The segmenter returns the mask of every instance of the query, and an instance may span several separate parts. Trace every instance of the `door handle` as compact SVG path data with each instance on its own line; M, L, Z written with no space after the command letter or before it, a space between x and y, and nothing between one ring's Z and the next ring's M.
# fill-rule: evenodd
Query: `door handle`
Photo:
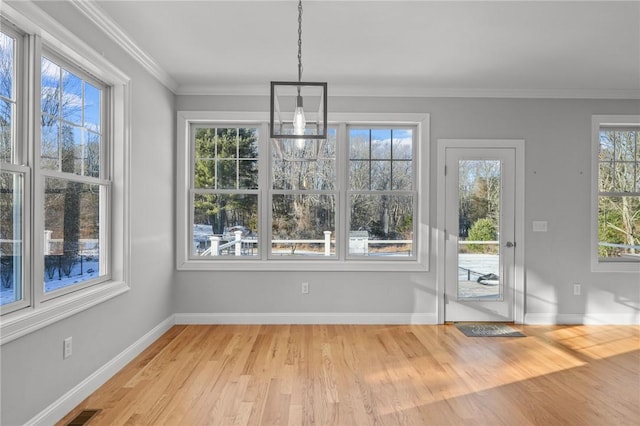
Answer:
M505 243L505 246L509 248L512 248L516 246L516 243L514 242L509 241Z

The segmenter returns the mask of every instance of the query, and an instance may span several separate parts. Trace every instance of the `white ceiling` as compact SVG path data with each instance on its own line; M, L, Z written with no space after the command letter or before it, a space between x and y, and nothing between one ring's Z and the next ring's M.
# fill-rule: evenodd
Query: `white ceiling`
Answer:
M328 81L330 95L475 96L592 97L640 98L640 2L511 1L337 1L305 0L303 4L303 81ZM98 16L131 45L135 45L152 66L157 66L167 85L177 93L243 93L266 94L271 80L297 80L297 4L294 0L278 1L103 1L94 1L90 13Z

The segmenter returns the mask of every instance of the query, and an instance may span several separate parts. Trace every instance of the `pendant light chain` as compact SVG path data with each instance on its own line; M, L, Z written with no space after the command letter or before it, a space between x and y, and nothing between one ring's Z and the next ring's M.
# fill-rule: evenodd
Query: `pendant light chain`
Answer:
M302 15L303 11L302 6L302 2L303 1L299 0L298 9L298 82L301 82L302 76L302 69L303 71L302 62Z

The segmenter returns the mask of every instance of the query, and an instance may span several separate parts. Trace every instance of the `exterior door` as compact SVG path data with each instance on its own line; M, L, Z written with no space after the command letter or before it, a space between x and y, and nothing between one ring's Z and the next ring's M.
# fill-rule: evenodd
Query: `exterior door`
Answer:
M445 153L445 228L444 232L445 258L445 321L483 321L510 322L514 320L515 293L514 288L515 254L515 177L516 148L471 148L447 147Z

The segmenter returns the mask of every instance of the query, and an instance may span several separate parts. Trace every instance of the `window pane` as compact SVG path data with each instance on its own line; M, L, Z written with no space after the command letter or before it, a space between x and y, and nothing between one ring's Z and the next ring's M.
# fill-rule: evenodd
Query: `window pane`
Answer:
M413 131L410 129L393 129L392 150L392 155L393 159L398 160L411 160L413 157Z
M635 163L625 162L627 163L615 163L614 176L614 191L619 192L634 192L635 176Z
M21 226L23 197L23 179L21 175L3 171L0 175L0 299L0 305L5 305L22 299L23 289L22 271L23 267L22 259L23 253L23 235Z
M204 160L196 159L194 166L195 167L194 174L194 184L195 188L202 189L213 189L215 184L215 160Z
M238 139L239 133L237 128L223 128L217 129L216 136L216 154L218 158L238 158L237 148L238 150Z
M614 156L616 161L634 161L636 157L635 148L635 131L619 130L615 131L609 131L612 135L614 147Z
M257 189L258 159L253 159L251 160L239 160L238 163L239 184L239 188L248 189Z
M59 117L61 112L60 105L60 67L43 56L41 63L41 109L43 113L55 117Z
M100 167L101 135L86 130L84 133L86 140L85 150L83 156L83 174L92 177L99 177Z
M350 221L349 254L356 256L412 256L414 204L412 196L368 195L360 194L352 194L349 201L350 205Z
M61 159L61 171L64 172L78 174L82 174L83 145L84 139L82 129L78 127L65 124L63 123L61 135Z
M391 161L371 161L371 173L370 190L386 190L390 189L391 183Z
M16 98L14 93L15 83L15 58L16 42L14 38L4 33L0 32L0 162L5 162L10 163L14 161L15 140L14 139L15 113L15 106Z
M216 164L217 171L216 172L217 180L216 189L237 189L237 160L233 160L218 160Z
M349 143L350 159L354 160L361 159L366 159L370 158L370 147L369 143L370 135L370 131L367 129L350 129L349 134Z
M10 99L14 98L13 92L15 75L14 77L15 55L15 39L7 34L0 32L0 96Z
M616 258L619 260L640 261L640 197L637 196L609 197L600 196L598 200L598 217L599 245L598 249L600 258Z
M14 110L14 103L1 99L0 100L0 162L12 163L13 159L13 149L14 151L13 142Z
M272 254L282 256L327 256L335 254L334 234L335 230L335 196L315 194L303 195L287 195L282 194L273 196L272 213Z
M101 90L88 83L85 82L84 87L85 87L84 110L84 127L90 130L97 132L101 132Z
M614 176L615 176L614 169L614 163L607 162L605 163L600 163L599 165L600 169L599 174L600 179L599 192L611 192L615 191Z
M47 117L43 116L41 131L41 169L58 170L60 169L59 132L58 120L52 120Z
M200 256L258 256L258 196L253 194L232 195L222 194L195 194L193 199L194 213L192 254Z
M371 132L371 159L391 159L391 130L387 129L384 130L374 129Z
M44 291L49 292L62 288L82 283L105 274L101 268L99 260L100 248L100 206L102 202L100 185L88 184L53 178L47 178L45 182L44 207L45 230L44 259L45 266Z
M76 75L68 71L63 69L62 74L62 119L78 125L82 125L83 93L83 81Z
M368 190L370 186L370 165L369 161L359 161L351 160L349 167L349 181L351 190Z
M609 131L600 131L600 140L599 161L612 161L614 158L614 136L615 132Z
M392 190L412 190L413 186L412 175L413 163L410 161L404 160L402 161L394 161L392 164Z

